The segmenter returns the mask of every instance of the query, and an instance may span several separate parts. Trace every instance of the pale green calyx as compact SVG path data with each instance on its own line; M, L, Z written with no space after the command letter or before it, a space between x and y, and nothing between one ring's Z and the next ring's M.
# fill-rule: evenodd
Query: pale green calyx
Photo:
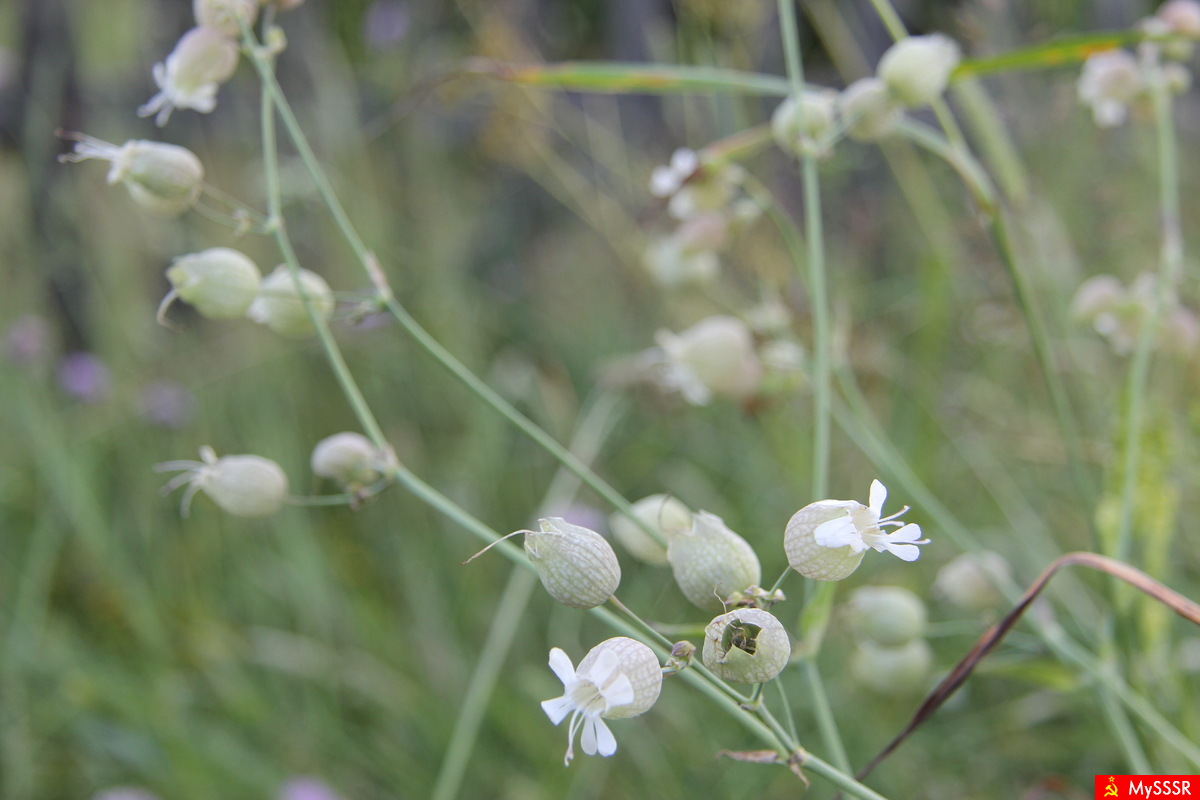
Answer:
M239 55L238 43L218 29L201 25L190 30L182 36L166 59L154 66L152 73L159 92L137 110L140 117L155 116L156 125L163 127L175 109L191 109L207 114L215 108L218 86L234 75Z
M900 109L881 78L868 77L855 81L846 88L839 97L839 108L850 138L862 141L876 141L890 134L901 117Z
M702 657L704 665L720 679L737 683L761 683L772 679L780 673L791 659L791 643L783 625L768 611L749 608L730 611L715 618L706 626Z
M889 552L905 561L914 561L920 556L919 546L929 542L922 538L919 525L901 523L896 519L907 511L907 507L894 514L883 517L882 508L887 496L887 489L876 479L871 485L868 506L855 501L822 500L800 509L789 521L785 531L785 549L790 566L805 577L818 580L841 580L853 572L868 549ZM890 526L898 529L888 532Z
M849 621L855 633L884 646L899 646L924 635L927 622L926 606L917 595L907 589L896 586L866 586L855 590L849 601Z
M797 156L826 154L821 142L832 136L836 128L837 92L830 90L813 91L807 90L798 95L789 96L776 108L771 121L771 130L777 144L784 151Z
M156 471L184 470L183 474L176 476L162 488L165 494L187 483L181 504L181 515L187 516L191 501L197 492L202 491L227 513L244 517L261 517L275 513L282 507L287 495L288 483L286 475L275 461L255 455L233 455L218 458L212 448L205 446L200 449L200 461L182 460L162 463L155 466Z
M165 272L174 290L163 300L159 317L175 296L193 306L202 315L211 319L231 319L244 315L259 292L262 279L258 269L252 260L238 251L229 248L217 247L177 258Z
M323 439L315 447L310 458L311 468L315 475L332 480L348 489L357 489L375 482L380 478L380 468L387 460L377 447L363 435L355 432L342 432Z
M912 108L920 107L929 104L946 90L952 73L963 56L958 44L942 33L922 36L912 36L899 40L885 52L878 65L877 74L900 104Z
M582 526L571 524L560 518L539 519L539 531L524 531L524 549L537 572L545 589L556 600L572 608L587 609L603 604L613 595L619 585L621 573L619 564L611 545L598 533Z
M663 494L654 494L641 499L631 505L633 516L643 524L660 533L663 539L668 542L679 532L690 530L692 523L692 513L679 499ZM633 556L644 562L657 565L669 564L666 547L650 536L639 524L620 512L610 515L609 525L615 539Z
M298 269L295 281L286 265L280 265L262 281L259 294L245 313L248 317L282 335L293 338L304 338L316 332L302 297L306 298L317 317L327 320L332 316L335 304L331 289L320 275L305 269Z
M669 541L668 556L677 584L687 599L695 605L706 610L721 610L724 606L724 601L732 595L760 583L761 569L758 558L751 546L740 536L728 528L720 517L704 511L694 513L692 528L678 533Z
M856 679L878 693L885 694L905 694L923 690L928 684L933 662L933 653L925 639L917 638L896 647L890 647L878 644L870 640L864 640L858 644L850 662L851 672Z
M150 211L168 217L178 216L194 204L202 191L204 174L202 163L190 150L176 145L146 140L131 140L119 146L83 134L71 133L62 136L77 141L73 152L60 156L60 160L74 162L92 159L107 161L111 164L107 177L108 184L124 183L134 202Z

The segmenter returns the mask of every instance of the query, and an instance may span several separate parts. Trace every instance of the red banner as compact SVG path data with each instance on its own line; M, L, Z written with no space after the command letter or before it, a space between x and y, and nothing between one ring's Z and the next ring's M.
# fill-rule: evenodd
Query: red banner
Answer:
M1133 800L1137 798L1166 798L1174 800L1182 800L1192 798L1200 799L1200 775L1096 775L1094 779L1094 797L1098 800Z

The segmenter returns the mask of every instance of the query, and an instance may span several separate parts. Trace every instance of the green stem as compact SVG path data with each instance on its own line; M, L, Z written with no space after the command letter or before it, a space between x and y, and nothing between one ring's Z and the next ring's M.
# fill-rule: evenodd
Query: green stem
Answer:
M383 432L345 361L325 318L317 312L300 279L300 265L286 228L282 212L282 195L279 175L278 156L274 122L276 106L273 93L267 89L268 83L274 83L273 63L255 47L256 54L254 61L264 85L261 97L261 128L268 213L268 224L330 365L341 388L365 433L377 447L390 453L390 448Z
M1180 224L1180 190L1177 145L1173 122L1171 97L1160 70L1155 70L1151 91L1156 125L1162 237L1159 274L1156 281L1153 305L1143 318L1130 367L1126 387L1127 396L1123 469L1120 508L1120 521L1113 554L1118 559L1129 560L1132 549L1132 532L1140 465L1147 390L1153 349L1169 299L1181 276L1183 263L1183 248Z

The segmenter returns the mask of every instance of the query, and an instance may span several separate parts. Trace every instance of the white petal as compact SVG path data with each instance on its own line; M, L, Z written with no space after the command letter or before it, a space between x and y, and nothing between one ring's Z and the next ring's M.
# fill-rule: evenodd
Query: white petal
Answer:
M575 679L575 672L571 661L564 651L556 647L550 651L549 660L549 666L564 686Z
M599 691L606 701L605 711L618 707L632 704L635 698L635 693L629 678L622 672L613 680L611 684Z
M541 706L543 710L547 715L554 725L558 725L574 708L574 703L570 701L567 697L564 696L541 702Z
M666 197L675 193L681 185L679 179L669 167L660 166L655 168L652 172L649 187L652 195L658 197Z
M588 755L595 755L597 751L597 727L605 724L597 718L588 718L583 723L580 741L583 752Z
M600 719L595 719L595 731L597 750L600 755L606 757L612 756L616 752L617 746L615 738L606 724Z
M887 497L888 492L885 486L877 479L872 481L869 496L869 507L875 514L878 518L882 516L882 509Z
M590 682L598 688L603 687L607 682L619 664L618 656L610 649L604 648L599 654L596 659L588 668L585 674L576 676Z
M888 551L907 562L911 562L917 560L920 554L919 548L916 545L883 543L884 548Z
M866 547L861 536L850 517L846 516L827 521L817 526L813 533L816 542L825 547L836 548L850 545L855 553L864 551Z
M891 542L905 542L924 543L920 540L921 534L921 530L918 524L909 523L889 534L886 538Z
M686 177L696 170L699 166L699 159L696 152L688 148L679 148L673 154L670 161L670 168L682 178Z

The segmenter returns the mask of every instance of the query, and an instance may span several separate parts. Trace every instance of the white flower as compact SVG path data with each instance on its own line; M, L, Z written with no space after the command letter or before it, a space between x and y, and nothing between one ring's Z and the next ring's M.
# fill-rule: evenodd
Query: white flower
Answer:
M694 405L707 405L715 395L741 400L753 394L758 387L762 377L762 366L755 349L753 334L741 320L730 316L716 315L703 320L677 335L664 329L656 334L657 343L665 357L662 379L663 386L679 391L688 402Z
M670 197L680 190L687 179L693 175L700 165L697 154L693 150L686 148L680 148L673 153L669 165L656 167L651 173L650 188L651 194L657 197Z
M237 43L213 27L195 27L183 35L165 61L155 65L152 72L154 80L160 91L138 110L139 117L155 116L155 122L160 127L165 125L174 109L193 109L201 113L208 113L215 109L218 86L232 76L236 68L239 53Z
M886 517L882 517L882 508L887 496L887 490L879 480L872 480L868 507L858 503L846 504L844 513L817 526L813 533L817 544L830 548L850 547L853 553L863 553L870 547L879 552L887 551L906 561L916 561L920 553L917 545L928 543L929 539L921 539L921 530L917 524L903 524L895 519L908 510L907 506L896 513ZM884 532L883 527L901 526L893 532ZM826 501L837 503L846 501Z
M1078 82L1078 92L1081 102L1091 106L1096 124L1101 127L1113 127L1124 121L1127 113L1127 106L1143 92L1145 87L1143 77L1136 58L1128 52L1121 50L1110 50L1091 55L1085 63Z
M627 637L615 637L602 642L591 650L576 669L564 651L557 647L550 650L549 665L564 687L563 696L541 702L543 709L553 724L558 725L570 714L571 718L568 729L568 746L563 764L569 764L573 756L573 744L576 733L582 728L581 747L586 755L612 756L616 750L616 741L603 718L626 718L642 714L653 705L661 690L662 674L658 659L648 646Z

